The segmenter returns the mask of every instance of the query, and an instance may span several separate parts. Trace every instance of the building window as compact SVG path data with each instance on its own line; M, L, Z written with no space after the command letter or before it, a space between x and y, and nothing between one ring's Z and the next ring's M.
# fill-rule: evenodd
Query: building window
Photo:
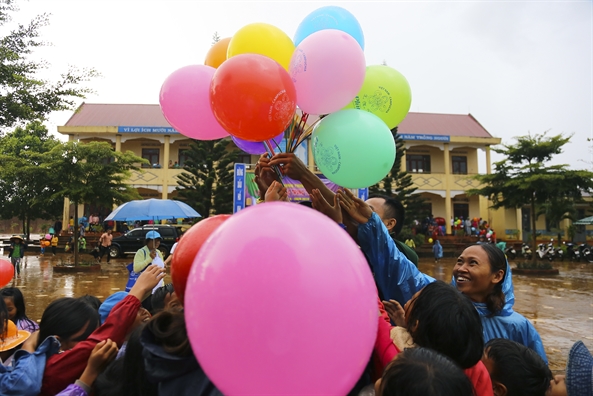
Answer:
M247 153L243 152L240 152L237 156L235 163L251 164L251 155Z
M160 153L160 149L158 149L152 148L148 149L144 148L146 149L142 149L142 158L146 159L149 161L150 165L143 164L143 167L154 167L158 168L162 166L160 165L159 161Z
M452 173L455 174L467 174L467 157L465 156L452 156Z
M189 158L188 154L189 150L187 149L180 149L178 153L178 161L177 163L179 168L183 168L185 166L186 162Z
M416 155L410 154L406 156L406 162L407 172L418 173L431 173L430 160L430 155Z
M459 203L454 203L453 206L453 213L455 218L461 218L465 219L469 218L469 204Z

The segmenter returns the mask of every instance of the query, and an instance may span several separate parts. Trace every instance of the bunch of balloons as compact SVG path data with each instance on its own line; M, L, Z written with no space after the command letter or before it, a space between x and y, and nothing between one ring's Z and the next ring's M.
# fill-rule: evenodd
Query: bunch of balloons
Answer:
M350 12L338 6L327 6L315 10L304 18L292 39L280 29L267 23L252 23L241 28L230 38L224 38L213 45L206 55L204 65L193 65L182 67L171 74L162 84L159 100L162 111L168 122L182 134L197 140L213 140L231 136L237 147L251 154L261 154L267 151L263 141L270 141L269 147L277 147L294 119L298 108L300 113L327 117L318 122L312 134L313 154L319 168L325 176L337 184L349 188L363 188L379 182L391 169L395 158L395 145L390 131L404 119L411 105L411 90L405 77L395 69L385 65L366 66L364 51L365 40L360 24Z
M171 271L176 292L184 302L187 331L195 355L208 376L224 394L347 394L359 379L371 356L378 325L377 291L366 260L352 239L336 224L324 215L300 205L279 202L253 206L234 215L208 218L193 226L180 241L173 259ZM410 87L402 74L387 66L366 66L363 34L360 24L351 13L340 7L330 6L317 9L304 18L292 39L277 27L264 23L253 23L239 29L233 37L220 40L207 53L204 65L190 65L175 71L163 83L159 98L162 111L169 123L182 134L197 140L213 140L230 136L237 146L248 153L260 154L279 144L295 122L295 116L300 112L302 122L320 115L311 135L313 153L319 169L333 182L348 188L366 187L378 182L390 171L395 159L395 145L391 131L407 114L411 101Z

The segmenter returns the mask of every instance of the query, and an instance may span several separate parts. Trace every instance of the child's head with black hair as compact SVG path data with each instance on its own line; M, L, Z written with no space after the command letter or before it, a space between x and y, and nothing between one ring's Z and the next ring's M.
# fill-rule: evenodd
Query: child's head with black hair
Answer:
M416 344L421 347L432 349L450 358L462 368L467 369L477 364L482 356L484 344L483 338L482 325L479 314L469 299L459 292L452 286L441 281L436 281L426 286L420 291L405 305L407 329Z
M26 307L23 295L19 288L13 287L4 287L0 292L0 296L3 299L8 311L8 319L12 320L16 324L19 320L23 320L31 323L37 326L34 322L27 317L26 312Z
M78 299L86 303L98 311L102 303L98 297L87 294L85 295L78 298Z
M94 308L85 302L77 298L64 297L53 301L47 307L43 313L40 324L39 340L43 340L50 336L56 336L60 342L62 351L72 349L78 342L86 340L91 333L99 327L99 314Z
M386 368L382 378L375 385L376 396L474 396L474 390L473 385L462 369L446 357L430 349L418 347L407 349L400 353L396 357Z
M495 396L544 396L549 387L553 376L545 361L533 350L512 340L504 339L492 339L486 343L482 360L490 375Z
M163 310L182 310L183 308L180 302L175 293L174 289L173 284L170 283L157 289L151 296L151 307L150 311L152 315L153 315Z

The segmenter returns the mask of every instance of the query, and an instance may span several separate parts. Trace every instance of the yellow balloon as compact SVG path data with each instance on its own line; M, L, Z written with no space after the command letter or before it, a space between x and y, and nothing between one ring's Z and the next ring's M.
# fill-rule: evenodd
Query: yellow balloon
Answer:
M428 241L429 243L433 243L433 239L431 238L429 238Z
M360 109L373 113L382 119L391 130L396 126L405 118L409 111L412 99L410 86L406 78L398 71L388 66L382 65L374 65L372 66L367 66L365 78L363 85L360 91L350 104L345 107L347 109Z
M266 56L274 60L288 70L291 58L295 48L294 44L288 35L278 28L272 25L264 23L254 23L245 26L238 31L232 38L227 49L227 59L239 54L254 53Z

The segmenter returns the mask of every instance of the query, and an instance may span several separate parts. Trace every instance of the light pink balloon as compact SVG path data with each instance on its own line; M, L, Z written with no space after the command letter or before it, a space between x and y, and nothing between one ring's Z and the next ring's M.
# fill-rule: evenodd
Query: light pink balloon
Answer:
M366 67L364 53L357 41L350 35L342 31L333 29L324 29L316 32L305 38L297 47L292 57L289 70L297 91L297 104L304 112L312 114L327 114L340 110L354 99L360 90L364 81Z
M369 266L360 250L347 233L327 217L309 208L294 203L272 202L248 208L234 215L220 226L204 244L194 262L188 278L185 299L186 328L195 355L208 376L224 394L233 395L330 395L347 394L358 380L369 360L375 341L378 323L377 292Z
M174 128L182 134L193 139L202 140L213 140L222 138L229 135L218 122L215 118L211 110L209 94L211 80L216 69L203 65L189 65L174 71L164 82L160 90L159 101L162 113L170 124Z

